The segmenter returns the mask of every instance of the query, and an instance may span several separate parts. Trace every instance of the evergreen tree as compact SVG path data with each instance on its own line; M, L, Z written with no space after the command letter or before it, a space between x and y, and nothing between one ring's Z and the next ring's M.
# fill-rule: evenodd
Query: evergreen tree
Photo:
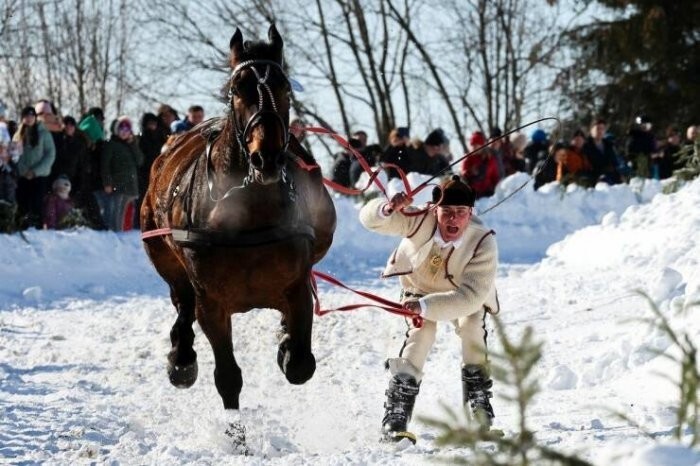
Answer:
M671 2L660 0L594 0L597 4L608 9L607 19L597 19L572 31L569 36L574 62L561 72L557 81L575 120L587 121L594 115L605 115L618 135L626 130L637 114L644 113L653 120L655 128L664 128L669 125L683 125L695 123L700 114L700 31L700 3L696 0L678 0Z

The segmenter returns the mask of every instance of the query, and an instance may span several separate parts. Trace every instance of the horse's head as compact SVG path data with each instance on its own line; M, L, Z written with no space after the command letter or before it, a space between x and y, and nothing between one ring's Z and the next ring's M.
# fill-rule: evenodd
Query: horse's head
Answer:
M268 31L268 42L244 42L242 32L238 28L230 40L230 63L232 71L228 87L228 100L236 139L249 164L249 181L265 184L275 183L281 178L286 162L285 153L289 137L289 104L290 83L282 67L282 56L283 41L273 24Z

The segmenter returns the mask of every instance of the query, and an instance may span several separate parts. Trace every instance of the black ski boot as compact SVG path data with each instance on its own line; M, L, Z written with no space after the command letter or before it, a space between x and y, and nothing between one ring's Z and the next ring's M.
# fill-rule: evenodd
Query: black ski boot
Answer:
M463 398L465 408L469 409L475 418L480 424L488 429L492 426L492 421L495 416L489 399L493 396L491 390L493 384L488 370L484 365L469 364L462 367L462 376Z
M385 409L385 414L382 423L383 440L397 442L404 438L408 438L415 444L415 436L406 430L411 417L417 395L419 391L419 385L415 377L409 374L400 373L393 376L390 381L389 387L386 392L387 399L384 405Z

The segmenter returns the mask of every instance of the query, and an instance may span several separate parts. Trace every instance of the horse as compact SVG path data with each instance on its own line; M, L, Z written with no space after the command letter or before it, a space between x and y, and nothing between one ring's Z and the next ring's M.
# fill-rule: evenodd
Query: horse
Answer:
M229 61L231 73L224 90L228 107L225 115L204 122L176 138L154 162L140 215L144 247L157 272L169 286L171 300L178 314L170 333L172 347L167 356L169 381L177 388L190 388L196 380L198 371L192 326L195 318L212 346L215 362L214 380L225 409L238 409L243 380L234 355L231 315L259 308L278 309L281 314L277 363L290 384L303 384L314 375L316 363L311 347L313 305L311 267L325 256L332 243L336 222L334 203L322 182L322 175L313 158L289 132L290 84L283 67L283 41L274 24L269 28L267 41L243 41L241 30L237 28L230 41Z

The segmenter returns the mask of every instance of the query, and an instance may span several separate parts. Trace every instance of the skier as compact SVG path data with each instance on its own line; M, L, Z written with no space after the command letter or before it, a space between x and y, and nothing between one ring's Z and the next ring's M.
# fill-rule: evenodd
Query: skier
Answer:
M421 382L423 365L434 342L438 321L451 321L462 341L462 361L461 376L464 406L486 428L490 427L494 414L490 401L492 382L487 364L485 319L487 313L497 313L499 309L494 282L498 258L494 233L472 214L475 198L475 192L456 175L434 188L432 198L437 208L418 216L407 216L398 211L409 206L412 199L402 192L394 195L389 202L377 198L369 202L360 211L360 221L368 229L379 233L403 237L397 249L390 258L382 277L399 276L402 288L401 301L407 309L424 319L422 327L415 327L408 318L409 330L398 357L387 360L387 367L391 373L382 425L383 440L396 441L407 438L415 443L416 437L407 430Z

